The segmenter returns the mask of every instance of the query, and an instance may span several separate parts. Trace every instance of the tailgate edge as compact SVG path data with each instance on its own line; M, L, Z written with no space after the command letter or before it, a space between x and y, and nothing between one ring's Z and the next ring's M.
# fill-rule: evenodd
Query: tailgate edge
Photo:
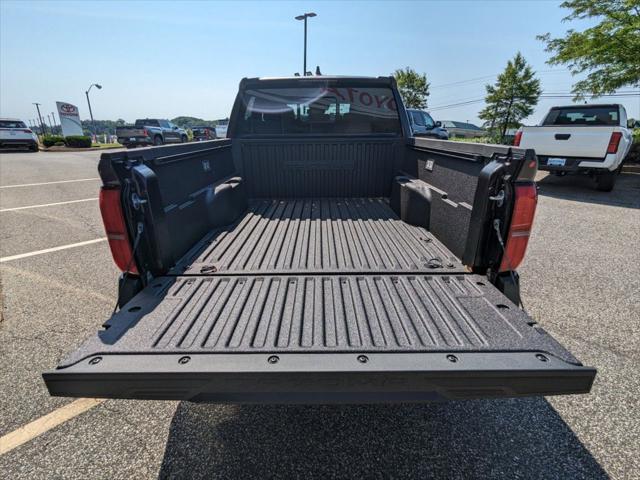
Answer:
M590 391L596 372L594 368L569 363L543 352L359 353L188 354L98 354L71 366L44 373L43 377L50 393L56 396L144 399L188 400L196 402L233 403L342 403L419 402L455 399L509 397L586 393Z

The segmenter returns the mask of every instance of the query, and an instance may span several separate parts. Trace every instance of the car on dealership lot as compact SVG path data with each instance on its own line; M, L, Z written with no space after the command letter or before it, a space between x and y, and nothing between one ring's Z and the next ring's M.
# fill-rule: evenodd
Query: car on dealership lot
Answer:
M535 150L539 163L539 169L549 171L557 175L586 173L595 178L597 189L601 191L612 191L624 160L629 152L633 143L632 131L627 127L627 112L621 104L591 104L573 105L552 107L538 126L525 126L520 128L515 136L514 145Z
M226 138L227 134L227 130L229 122L228 118L220 120L217 120L217 124L215 128L216 137L219 138Z
M205 126L192 126L191 130L193 134L193 141L204 141L217 139L215 127Z
M471 123L465 122L446 120L442 120L442 125L449 133L450 138L475 138L487 136L487 132L483 129Z
M24 122L18 119L4 118L0 118L0 148L7 148L11 149L26 148L32 151L38 151L39 149L38 137Z
M139 146L162 145L166 143L186 143L188 140L187 131L165 119L151 119L147 118L136 120L134 125L123 126L116 128L116 134L118 138L118 142L128 148Z
M407 109L407 112L412 131L413 136L425 137L429 137L444 140L449 140L449 134L439 121L434 121L430 114L425 111L417 109Z

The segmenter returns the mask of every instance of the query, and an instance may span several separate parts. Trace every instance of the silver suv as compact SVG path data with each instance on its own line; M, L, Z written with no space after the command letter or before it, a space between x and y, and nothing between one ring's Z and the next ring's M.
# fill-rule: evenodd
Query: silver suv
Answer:
M39 147L37 135L23 122L18 119L0 118L0 148L8 148L12 149L21 148L27 148L32 151L38 151Z

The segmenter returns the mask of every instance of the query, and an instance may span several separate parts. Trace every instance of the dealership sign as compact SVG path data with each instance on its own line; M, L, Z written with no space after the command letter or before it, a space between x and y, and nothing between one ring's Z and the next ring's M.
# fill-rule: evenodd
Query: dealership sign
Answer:
M62 130L63 136L83 135L83 133L78 108L74 105L64 102L56 102Z

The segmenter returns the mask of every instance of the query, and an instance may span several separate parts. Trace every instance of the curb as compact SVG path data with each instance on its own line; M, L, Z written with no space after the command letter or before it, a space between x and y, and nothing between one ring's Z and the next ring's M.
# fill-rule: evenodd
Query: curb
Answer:
M58 147L40 148L40 151L45 152L69 152L88 151L103 150L107 150L119 148L125 148L120 145L113 145L115 146L103 147L77 148L63 147Z

